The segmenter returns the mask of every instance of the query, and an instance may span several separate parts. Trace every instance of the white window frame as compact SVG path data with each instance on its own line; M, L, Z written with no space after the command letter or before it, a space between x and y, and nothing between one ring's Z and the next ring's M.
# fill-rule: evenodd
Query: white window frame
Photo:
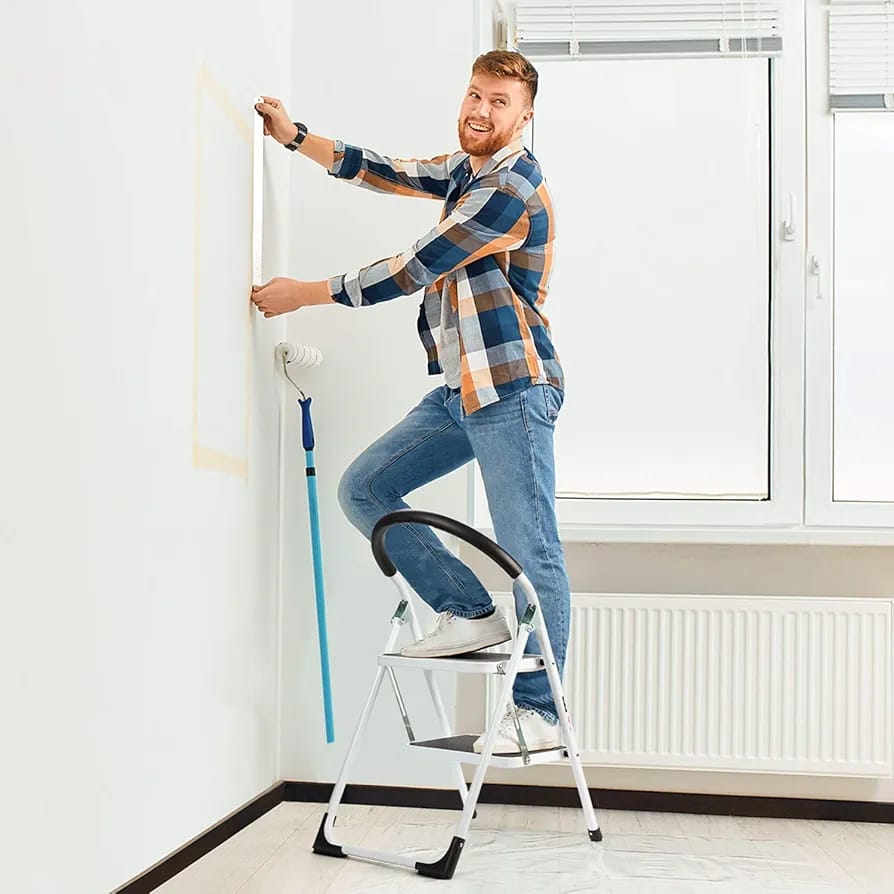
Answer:
M805 522L812 526L879 527L894 526L894 502L854 502L833 500L834 470L834 360L832 351L834 332L834 211L833 198L834 176L834 114L852 114L843 111L832 114L829 97L828 6L819 0L809 0L806 23L807 47L807 166L809 190L807 228L809 233L805 269L810 282L807 291L806 322L807 351L806 362L806 479ZM818 263L817 273L812 273L814 257ZM893 114L883 110L870 114Z
M801 542L815 538L804 526L804 452L803 448L805 267L803 196L806 171L804 152L805 117L804 43L801 37L805 0L786 0L783 12L784 49L781 56L771 60L771 121L772 145L771 174L771 361L769 473L770 499L762 501L557 498L556 502L561 536L567 541L620 540L719 542ZM495 29L491 24L501 11L495 0L477 0L479 53L492 49ZM485 530L492 530L477 470L471 469L469 483L469 523ZM793 232L784 238L785 225L793 225Z

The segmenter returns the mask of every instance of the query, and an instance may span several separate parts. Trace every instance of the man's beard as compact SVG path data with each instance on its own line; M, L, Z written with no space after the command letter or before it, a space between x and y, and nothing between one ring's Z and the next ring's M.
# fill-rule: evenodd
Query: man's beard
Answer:
M458 133L460 145L463 151L473 156L484 157L493 155L509 142L507 132L494 130L487 133L483 133L475 137L470 136L467 126L469 119L458 121Z

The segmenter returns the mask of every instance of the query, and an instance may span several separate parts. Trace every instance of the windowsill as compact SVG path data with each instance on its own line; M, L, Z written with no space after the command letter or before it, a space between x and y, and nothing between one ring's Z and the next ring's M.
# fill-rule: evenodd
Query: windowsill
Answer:
M600 526L560 524L560 537L564 543L667 543L746 545L791 545L894 546L894 528L791 527L734 527L674 526L654 527L633 525L625 526ZM494 533L492 528L479 528L482 532L493 538Z

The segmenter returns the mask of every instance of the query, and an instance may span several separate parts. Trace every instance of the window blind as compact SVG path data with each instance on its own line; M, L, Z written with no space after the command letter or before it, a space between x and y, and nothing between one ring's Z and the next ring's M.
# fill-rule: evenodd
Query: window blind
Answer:
M514 29L516 49L528 56L573 57L603 56L624 57L641 55L654 56L721 56L725 54L771 56L781 53L780 4L769 0L691 0L685 3L666 0L516 0Z
M832 0L829 9L829 84L830 106L834 112L852 109L881 109L894 110L894 3L889 0L850 2L843 0Z

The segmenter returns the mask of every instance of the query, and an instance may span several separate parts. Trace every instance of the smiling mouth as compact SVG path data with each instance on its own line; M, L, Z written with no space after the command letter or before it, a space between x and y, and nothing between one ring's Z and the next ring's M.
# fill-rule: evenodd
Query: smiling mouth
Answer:
M490 132L491 128L486 127L482 127L479 125L474 125L469 121L468 126L473 132L481 134L488 133Z

